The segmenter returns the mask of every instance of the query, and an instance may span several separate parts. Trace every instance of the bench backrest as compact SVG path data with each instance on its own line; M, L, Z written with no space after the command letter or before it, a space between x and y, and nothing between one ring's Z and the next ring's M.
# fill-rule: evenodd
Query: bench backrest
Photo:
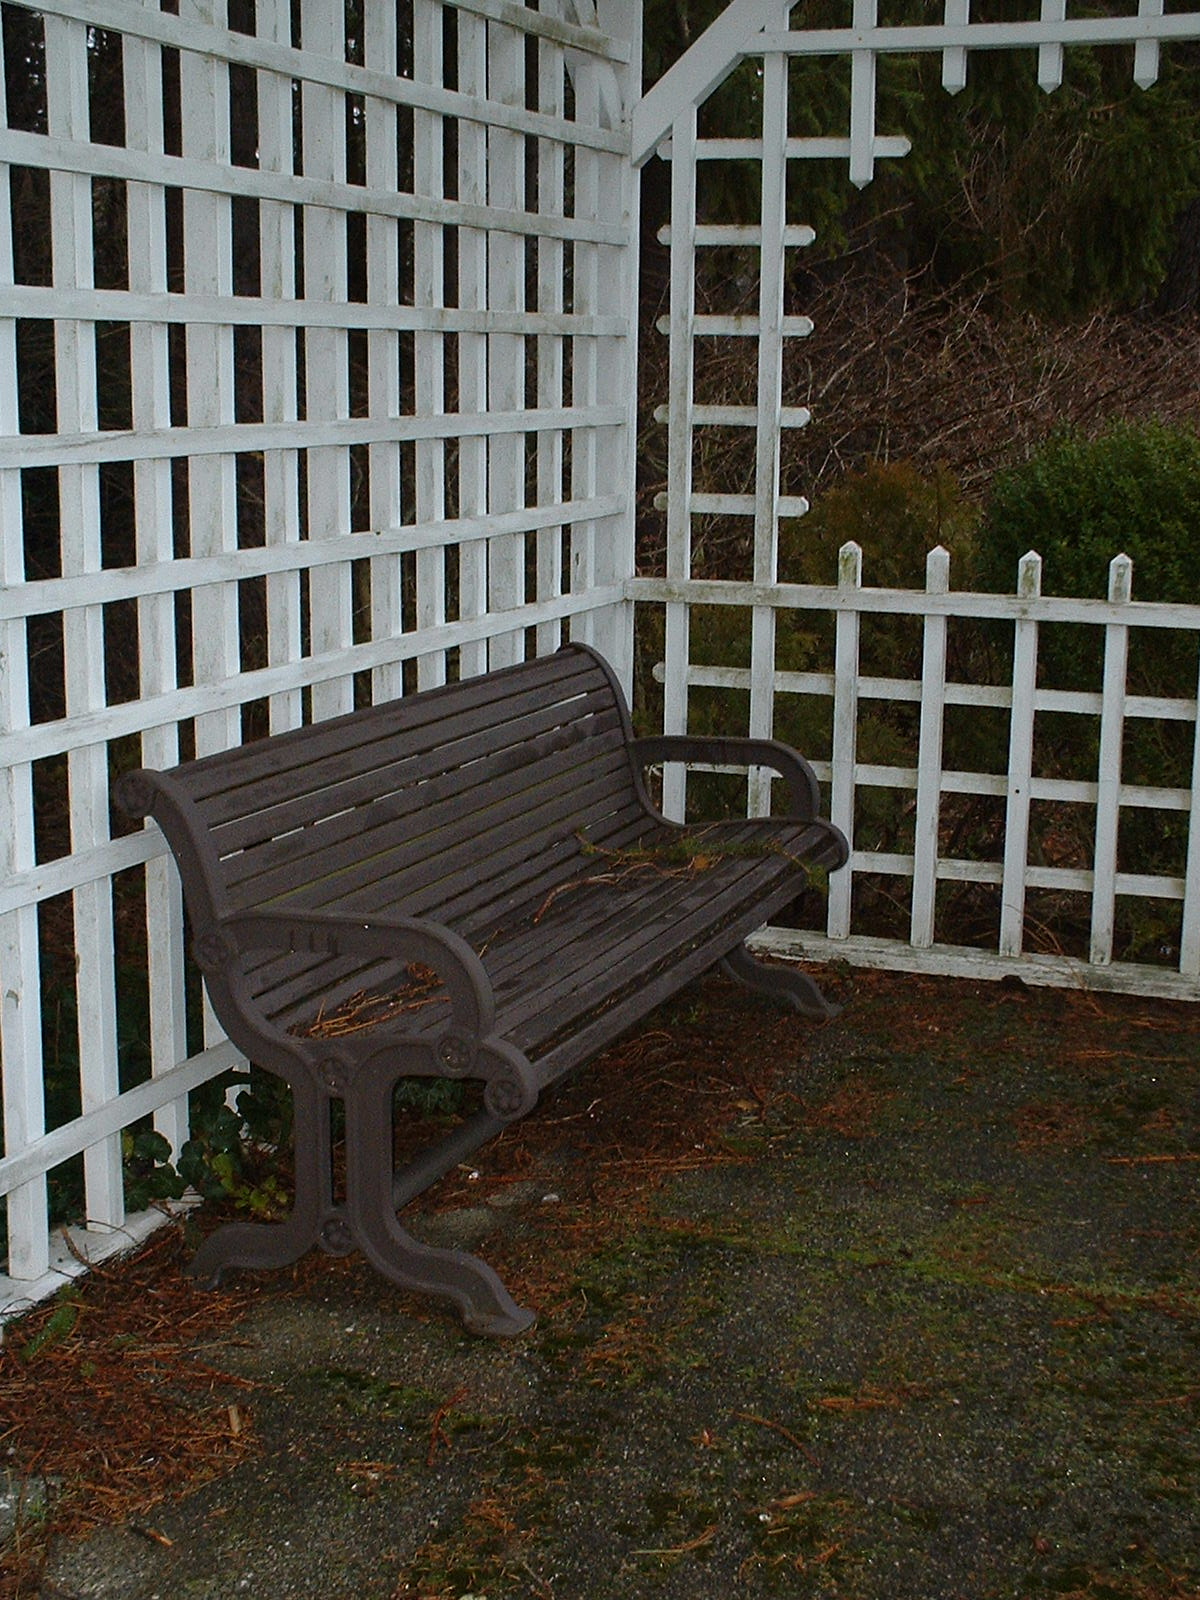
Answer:
M578 868L581 835L598 840L618 836L644 813L626 744L631 732L624 696L606 663L587 647L569 646L548 657L286 733L153 775L157 789L153 810L176 851L193 915L288 905L368 913L386 908L414 915L433 913L461 927L503 905L516 906Z

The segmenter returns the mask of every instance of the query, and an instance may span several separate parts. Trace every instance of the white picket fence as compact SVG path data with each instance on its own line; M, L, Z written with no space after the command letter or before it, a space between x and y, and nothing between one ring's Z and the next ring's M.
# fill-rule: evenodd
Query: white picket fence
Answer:
M177 1151L188 1132L188 1095L234 1059L186 986L182 907L159 837L110 814L109 784L118 771L203 751L555 647L566 634L596 640L629 677L631 650L637 201L627 119L640 75L639 9L633 1L395 0L344 8L327 0L180 0L176 16L152 0L5 0L11 95L0 140L0 986L8 1259L0 1305L25 1304L148 1223L124 1214L121 1132L149 1118ZM86 1230L64 1238L48 1225L48 1178L82 1157ZM131 1027L148 1034L150 1077L132 1086L124 1055Z
M824 750L810 750L832 816L853 844L848 867L831 878L823 929L767 928L756 942L773 953L897 969L994 978L1011 973L1033 983L1068 984L1185 999L1200 999L1200 734L1196 697L1136 694L1126 682L1132 636L1166 637L1191 661L1191 683L1200 669L1200 605L1160 605L1132 600L1132 563L1115 557L1106 599L1043 596L1040 558L1032 552L1021 562L1013 595L953 592L947 552L930 552L924 593L863 586L863 552L852 542L840 552L838 583L828 586L641 579L635 586L639 600L669 607L735 607L747 612L745 654L751 655L752 618L769 609L773 628L791 613L834 615L827 663L805 672L768 670L768 683L756 681L757 667L704 664L704 630L690 629L693 658L681 674L660 663L673 720L689 726L690 691L727 691L727 709L706 714L724 732L736 731L739 705L771 700L779 722L786 718L785 696L820 701L826 708ZM1011 640L1010 675L998 682L954 681L948 667L951 628L1000 627ZM1145 724L1180 728L1174 784L1134 783L1123 775L1123 753L1132 732ZM968 945L940 938L939 886L970 883L984 887L995 911L990 935ZM1121 829L1133 816L1173 814L1187 821L1179 859L1151 871L1128 856ZM1095 687L1067 688L1039 684L1039 636L1047 627L1076 634L1075 654L1094 663ZM947 717L998 715L995 740L988 740L986 770L947 769L944 755ZM1027 906L1035 892L1086 904L1086 946L1064 954ZM1150 959L1120 959L1114 940L1121 901L1158 906L1164 928ZM886 675L859 660L862 631L886 618L893 659L902 658L905 629L920 628L919 671L913 676ZM969 796L986 801L1002 813L971 857L954 853L945 822ZM887 883L905 912L906 938L863 932L862 880ZM863 755L863 738L887 716L913 724L912 761L886 763ZM868 790L873 792L872 830L912 837L907 848L879 848L858 825ZM1087 748L1090 733L1096 751L1093 771L1063 773L1062 752ZM749 806L760 813L769 805L770 774L752 774ZM672 803L676 816L686 815L686 772L677 771ZM1070 839L1070 862L1055 861L1065 831ZM1050 740L1043 729L1046 718L1057 719Z

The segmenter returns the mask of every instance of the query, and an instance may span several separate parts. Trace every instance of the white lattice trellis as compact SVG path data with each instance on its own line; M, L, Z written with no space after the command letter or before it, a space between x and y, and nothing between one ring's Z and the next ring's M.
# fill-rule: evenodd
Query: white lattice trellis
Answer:
M0 685L0 961L5 1132L0 1184L8 1197L8 1301L39 1294L78 1264L48 1228L47 1173L82 1156L88 1251L125 1236L121 1130L149 1117L177 1151L188 1130L188 1094L233 1059L210 1022L188 1011L179 895L157 839L110 816L109 780L137 759L156 766L354 705L557 646L565 633L596 639L628 677L631 659L632 493L637 204L627 125L641 50L633 1L404 0L349 9L320 0L180 0L177 16L150 0L13 0L3 6L10 84L24 85L0 132L0 624L4 654ZM151 1076L137 1084L124 1056L132 1016L146 1036ZM73 1021L54 1032L46 1000Z

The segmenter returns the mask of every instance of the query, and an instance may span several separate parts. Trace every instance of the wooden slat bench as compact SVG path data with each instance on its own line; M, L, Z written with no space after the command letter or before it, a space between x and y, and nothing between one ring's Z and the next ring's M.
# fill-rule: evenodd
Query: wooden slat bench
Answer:
M783 744L749 739L635 738L619 682L594 650L571 644L554 655L282 734L159 772L140 770L121 778L116 797L130 814L153 817L170 841L182 878L194 953L221 1025L250 1060L287 1080L294 1098L296 1189L292 1214L280 1224L229 1223L204 1242L191 1270L214 1281L226 1267L285 1265L316 1244L335 1254L357 1247L392 1281L451 1301L474 1332L515 1334L531 1322L487 1264L466 1253L421 1245L400 1226L396 1211L513 1120L531 1111L541 1091L602 1048L665 999L718 962L734 976L817 1018L832 1010L807 975L758 963L743 940L808 886L813 869L833 870L847 858L844 836L818 813L818 789L809 764ZM787 818L716 823L698 831L667 823L650 802L644 771L667 760L765 766L781 773L790 792ZM471 1078L483 1086L479 1106L423 1155L394 1171L394 1089L409 1076ZM345 1184L334 1186L330 1104L345 1106ZM338 1018L379 1018L373 1026L329 1026Z

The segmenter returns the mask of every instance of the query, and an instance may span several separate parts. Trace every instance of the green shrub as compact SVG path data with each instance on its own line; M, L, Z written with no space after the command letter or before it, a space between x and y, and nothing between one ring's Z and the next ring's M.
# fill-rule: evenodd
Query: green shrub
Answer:
M1048 442L1024 464L996 478L981 528L978 563L980 586L997 592L1014 591L1018 561L1030 549L1042 555L1045 593L1098 598L1107 596L1109 563L1120 552L1132 558L1134 599L1190 603L1200 602L1200 439L1194 431L1152 423L1119 423L1092 438L1066 433ZM1126 724L1122 758L1122 777L1132 784L1169 787L1190 785L1194 730L1188 723L1133 717ZM1131 631L1128 681L1131 692L1187 700L1196 694L1197 636L1185 630L1135 629ZM1105 644L1103 630L1092 624L1044 625L1039 634L1039 683L1048 687L1097 691L1101 686ZM1181 873L1186 856L1188 824L1183 812L1126 808L1122 815L1118 863L1126 871ZM1100 732L1098 716L1040 716L1035 770L1045 776L1088 777L1096 775ZM1174 937L1166 926L1126 909L1122 943L1133 956L1150 943L1168 950ZM1083 855L1090 851L1093 822L1089 807L1063 808L1063 826L1077 831Z
M1190 430L1153 423L1119 423L1093 438L1065 433L1047 443L1024 464L999 475L993 485L980 533L978 567L982 587L998 592L1013 592L1019 559L1033 549L1043 557L1043 581L1046 593L1099 598L1107 595L1109 562L1121 552L1134 562L1134 596L1143 600L1193 602L1200 600L1200 436ZM1194 693L1195 672L1183 683L1172 679L1179 663L1157 651L1161 692ZM1087 652L1058 652L1061 665L1078 669L1077 655L1095 660L1094 637Z

